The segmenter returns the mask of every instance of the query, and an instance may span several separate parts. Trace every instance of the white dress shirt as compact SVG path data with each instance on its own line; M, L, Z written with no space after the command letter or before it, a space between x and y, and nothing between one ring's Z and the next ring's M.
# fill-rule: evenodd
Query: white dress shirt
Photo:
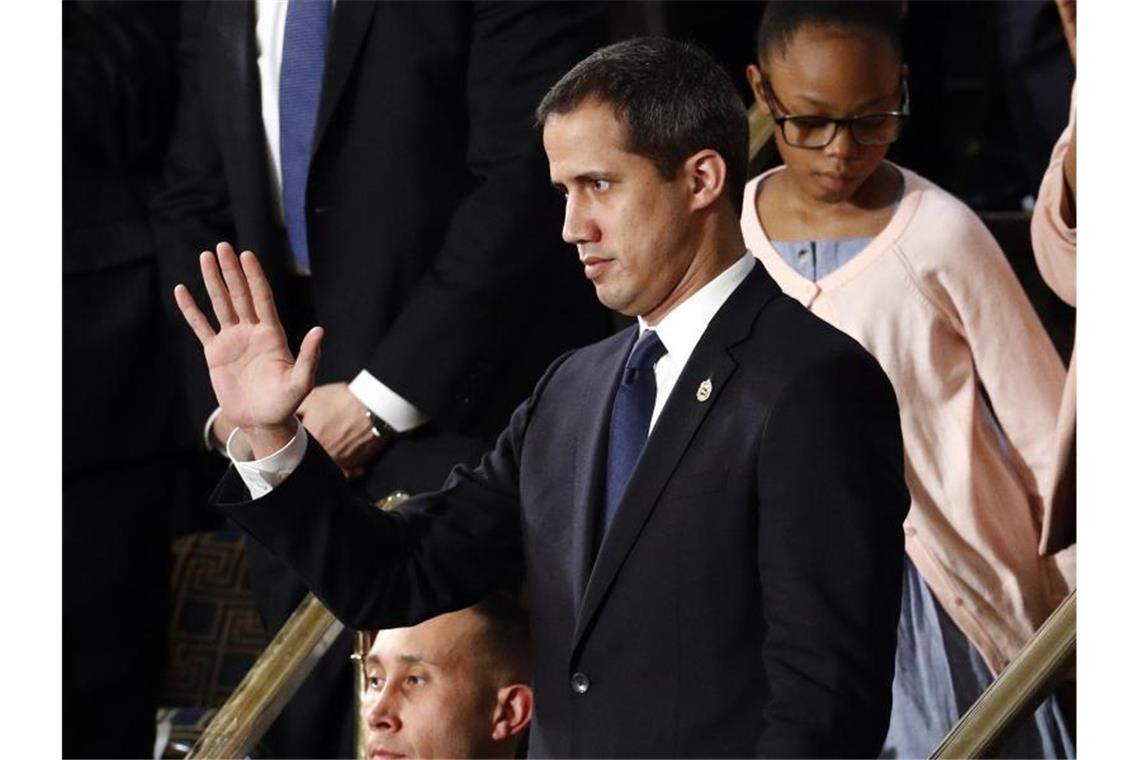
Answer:
M655 365L656 399L650 425L651 431L689 358L714 316L751 271L756 263L751 253L746 250L740 259L672 310L655 326L651 328L639 317L639 335L648 329L655 329L668 352ZM308 435L298 422L298 431L288 444L268 457L251 461L252 450L239 429L234 431L227 445L227 451L237 471L254 499L260 498L277 486L300 464L307 448Z
M755 263L754 258L746 251L743 257L673 309L655 327L649 327L642 317L638 317L639 327L639 337L648 329L655 330L667 351L654 366L656 386L656 397L649 428L651 432L684 367L715 314L751 271Z
M269 156L270 186L276 221L283 226L284 218L281 177L279 95L281 64L288 4L287 0L256 0L256 16L257 64L259 73L261 97L261 112ZM366 370L361 370L349 385L349 390L364 405L398 432L405 432L426 423L429 417ZM208 418L205 429L205 439L208 448L212 448L211 428L221 409L217 409ZM310 272L294 260L294 269L305 276Z

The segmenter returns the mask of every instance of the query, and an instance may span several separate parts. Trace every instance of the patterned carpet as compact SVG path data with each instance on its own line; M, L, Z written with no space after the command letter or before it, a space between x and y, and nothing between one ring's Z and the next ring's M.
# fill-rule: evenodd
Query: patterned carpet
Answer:
M170 659L162 691L163 706L220 707L268 643L246 579L244 553L246 537L237 531L216 531L211 533L186 535L175 542L172 575L172 605L170 623Z

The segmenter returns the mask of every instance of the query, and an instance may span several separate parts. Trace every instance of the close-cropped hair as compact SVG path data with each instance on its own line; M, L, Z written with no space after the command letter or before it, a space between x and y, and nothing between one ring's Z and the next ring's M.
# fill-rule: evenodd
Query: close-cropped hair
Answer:
M485 640L487 660L495 665L509 680L530 683L531 676L529 614L521 595L514 591L500 590L492 593L471 608L486 622Z
M796 32L804 26L835 27L851 28L881 34L901 57L902 53L901 35L904 4L897 0L815 0L811 2L792 0L770 0L766 6L756 34L756 58L762 65L774 52L783 55Z
M541 127L552 114L567 114L589 99L595 99L611 106L626 132L626 150L651 160L662 179L673 180L682 162L702 149L716 150L726 164L726 189L738 214L741 208L748 161L748 123L744 105L726 72L708 54L697 46L664 38L637 38L602 47L580 62L550 89L536 110L536 121Z

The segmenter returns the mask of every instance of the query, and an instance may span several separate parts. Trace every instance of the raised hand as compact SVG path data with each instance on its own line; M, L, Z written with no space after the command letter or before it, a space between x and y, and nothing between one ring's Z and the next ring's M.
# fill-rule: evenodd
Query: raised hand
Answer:
M313 387L323 330L316 326L305 335L295 362L278 317L268 282L254 254L246 250L239 258L228 243L219 243L216 256L207 250L200 255L200 263L203 279L220 329L216 332L199 308L187 288L180 284L175 289L175 299L184 317L203 346L213 388L224 415L247 436L257 459L269 455L289 441L295 431L294 413Z

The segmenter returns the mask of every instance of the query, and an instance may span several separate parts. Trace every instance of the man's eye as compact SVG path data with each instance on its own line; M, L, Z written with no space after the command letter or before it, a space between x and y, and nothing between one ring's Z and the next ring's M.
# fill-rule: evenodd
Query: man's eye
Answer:
M406 685L413 687L417 687L421 686L425 683L425 679L419 675L411 674L406 677L405 680Z
M367 688L370 690L380 691L383 687L385 682L384 676L373 675L367 676Z
M595 179L592 181L592 185L595 190L604 191L610 188L610 181L605 179Z

